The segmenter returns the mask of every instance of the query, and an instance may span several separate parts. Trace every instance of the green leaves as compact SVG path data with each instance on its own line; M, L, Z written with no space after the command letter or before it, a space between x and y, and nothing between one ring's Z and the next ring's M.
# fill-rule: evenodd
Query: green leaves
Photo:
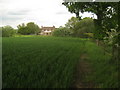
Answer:
M26 26L24 23L21 25L16 26L18 27L18 33L25 35L34 34L38 34L40 31L40 29L38 25L34 24L34 22L29 22L29 24L28 22Z
M54 36L63 36L61 37L67 36L71 36L73 32L72 31L71 29L65 27L61 27L59 28L54 30L52 34Z
M80 20L78 18L72 17L71 16L71 20L70 18L67 23L65 25L66 28L69 28L65 30L71 31L71 36L83 37L87 37L88 36L83 33L93 33L95 28L93 19L92 19L88 17L85 18Z
M17 30L15 30L10 26L6 26L2 27L2 37L10 37L14 35L15 35L16 31Z
M107 30L111 29L115 29L118 23L117 20L118 16L117 18L118 10L118 5L119 7L118 3L114 2L110 3L112 2L66 2L68 3L64 2L63 6L64 4L68 9L69 12L77 14L75 15L77 16L79 15L80 16L78 12L82 12L80 13L87 12L91 12L97 15L97 20L94 20L96 29L94 32L96 33L94 33L95 37L96 38L100 40L102 40L103 39L105 35L104 36L106 28Z

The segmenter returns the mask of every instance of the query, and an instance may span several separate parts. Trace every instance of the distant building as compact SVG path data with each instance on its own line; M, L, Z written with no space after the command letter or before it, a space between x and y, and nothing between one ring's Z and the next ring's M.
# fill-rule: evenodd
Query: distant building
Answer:
M55 30L55 26L51 27L45 27L41 26L41 31L40 35L51 35L51 33Z

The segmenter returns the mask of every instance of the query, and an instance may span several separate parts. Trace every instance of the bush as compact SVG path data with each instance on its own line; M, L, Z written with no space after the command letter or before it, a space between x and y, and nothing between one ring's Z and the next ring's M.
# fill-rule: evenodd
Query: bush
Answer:
M52 34L54 36L63 36L61 37L67 36L71 36L72 35L72 31L71 33L70 29L64 27L60 27L60 28L55 29Z
M18 29L18 33L24 35L38 34L40 31L40 29L38 25L33 22L29 22L29 24L28 22L26 26L24 23L22 25L18 25L17 27Z
M86 38L93 38L93 33L85 33L82 35Z
M90 18L85 18L81 20L80 22L77 23L75 26L75 28L74 28L74 36L78 36L78 37L81 36L81 33L83 36L86 36L86 34L85 33L93 33L93 30L96 28L94 27L94 22L93 22L93 19ZM83 33L83 34L82 33ZM87 35L88 36L88 35Z
M10 37L15 35L16 31L17 30L15 30L10 26L5 26L3 27L2 28L2 37Z

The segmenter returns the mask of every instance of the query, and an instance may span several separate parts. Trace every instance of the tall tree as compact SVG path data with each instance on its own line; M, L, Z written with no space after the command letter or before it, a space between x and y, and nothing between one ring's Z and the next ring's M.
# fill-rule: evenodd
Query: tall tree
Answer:
M71 17L65 25L65 27L69 28L70 29L74 29L75 25L79 22L79 19L75 17Z
M37 34L41 31L40 30L39 26L33 23L34 22L29 22L29 24L28 22L26 26L24 23L21 25L16 26L18 27L18 33L26 35L33 34Z
M18 33L25 35L28 34L28 30L25 24L23 22L22 24L17 26L18 30Z
M94 30L95 28L93 19L87 17L85 18L84 18L77 23L76 24L74 28L74 34L75 36L86 37L87 32L88 33L90 34L94 33Z
M27 24L27 28L29 32L29 34L37 34L40 30L39 26L35 24L33 23L35 22L30 22L28 23Z
M116 4L117 6L117 3L105 2L63 2L63 5L65 5L71 13L75 13L77 17L80 17L80 11L81 13L86 12L91 12L97 15L97 19L94 20L96 28L95 32L96 32L94 35L95 38L99 40L102 40L105 35L105 33L104 33L102 25L103 25L103 20L104 20L106 16L106 12L110 10L108 10L108 7L112 7L111 8L116 10L114 10L114 12L118 11L115 9ZM110 16L112 13L111 11L111 13L109 12Z
M97 19L94 20L95 26L96 27L94 36L95 38L95 39L99 40L103 40L106 35L107 35L106 32L109 31L110 33L111 29L115 29L117 33L118 34L113 37L114 42L112 46L114 47L114 46L117 48L113 48L113 52L119 50L120 50L120 46L118 37L119 39L120 37L120 26L118 24L118 18L119 20L118 16L120 16L117 14L120 14L120 3L116 2L63 2L63 5L65 5L71 13L75 13L77 17L81 16L78 14L81 14L77 12L79 12L83 13L84 12L91 12L97 15ZM113 56L114 58L114 55Z

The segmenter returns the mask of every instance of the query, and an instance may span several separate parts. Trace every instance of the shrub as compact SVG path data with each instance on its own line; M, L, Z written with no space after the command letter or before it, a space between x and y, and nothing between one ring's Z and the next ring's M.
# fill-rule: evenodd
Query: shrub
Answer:
M2 28L2 37L10 37L15 35L16 31L17 30L15 30L10 26L5 26L3 27Z
M18 29L18 33L24 35L30 35L34 34L32 35L37 34L40 32L40 29L38 25L33 22L29 22L29 24L28 22L26 26L23 22L22 24L17 26Z
M67 36L71 36L72 35L72 31L71 33L70 29L64 27L60 27L60 28L55 29L53 33L51 34L54 36L63 36L61 37Z

